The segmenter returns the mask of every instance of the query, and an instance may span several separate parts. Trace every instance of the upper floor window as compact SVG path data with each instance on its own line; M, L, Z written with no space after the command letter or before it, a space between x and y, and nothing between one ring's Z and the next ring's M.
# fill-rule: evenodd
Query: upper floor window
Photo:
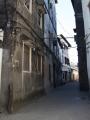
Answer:
M43 15L41 11L39 9L38 12L38 24L41 29L43 28Z
M69 60L69 59L65 57L65 63L66 65L70 65Z
M32 0L25 0L25 5L28 9L30 12L31 14L32 12Z
M48 10L50 7L50 0L48 0Z

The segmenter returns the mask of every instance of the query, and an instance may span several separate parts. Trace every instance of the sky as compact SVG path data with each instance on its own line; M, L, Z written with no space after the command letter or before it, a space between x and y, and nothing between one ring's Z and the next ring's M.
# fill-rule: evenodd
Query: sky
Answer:
M70 37L74 36L75 33L73 32L73 28L75 28L75 21L74 12L71 2L71 0L58 0L58 5L57 3L56 8L57 22L57 33L58 35L62 34L66 37ZM69 52L70 62L76 64L78 63L78 56L76 47L76 43L75 43L74 39L67 39L70 43L72 46L73 47L69 49Z

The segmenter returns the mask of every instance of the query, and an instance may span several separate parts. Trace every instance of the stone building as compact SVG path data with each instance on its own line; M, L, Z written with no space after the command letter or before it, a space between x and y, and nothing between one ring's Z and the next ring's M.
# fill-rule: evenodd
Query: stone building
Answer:
M87 72L87 64L86 49L86 43L84 38L85 38L84 22L83 18L82 5L81 0L71 0L75 13L76 27L76 29L74 29L75 34L76 32L75 39L75 40L77 44L78 56L79 64L78 62L79 72L79 76L80 90L83 91L88 91L89 89L88 75Z
M11 86L12 86L12 91L11 89L13 100L14 102L19 101L24 99L29 96L29 95L39 91L43 91L44 89L43 73L44 73L43 67L44 57L44 48L43 50L44 42L43 44L44 38L44 12L45 14L44 1L42 0L41 1L35 0L19 0L12 1L14 0L8 0L4 1L0 0L0 28L2 28L4 32L3 45L2 67L1 84L1 100L3 105L7 104L8 99L10 99L8 94L8 87Z
M58 82L58 77L60 76L59 72L61 68L61 63L59 57L59 50L58 45L57 34L56 15L55 5L57 2L57 0L45 0L45 4L46 12L44 20L44 41L47 47L45 48L47 48L45 56L45 69L44 67L45 72L44 83L46 89L47 87L47 91L50 87L56 87L58 83L57 80Z
M90 87L90 0L83 0L81 1L82 5L83 17L84 21L84 25L85 35L85 39L84 37L86 44L86 48L87 62L87 68L89 83L89 89Z
M4 34L3 37L3 42L1 42L3 51L2 56L2 60L1 81L1 96L0 94L1 105L5 105L4 106L8 105L9 100L13 104L21 101L34 94L38 94L36 93L41 92L47 91L52 87L56 87L56 84L58 76L58 72L61 66L58 54L57 38L56 23L55 3L57 3L57 0L50 0L52 1L44 0L13 0L4 0L6 1L0 0L0 29L2 29Z
M62 34L61 37L62 38L58 38L60 47L62 47L58 50L60 51L61 65L62 65L61 69L62 73L61 82L62 84L65 83L69 82L71 79L71 69L69 57L69 54L68 50L70 46L71 48L71 45Z

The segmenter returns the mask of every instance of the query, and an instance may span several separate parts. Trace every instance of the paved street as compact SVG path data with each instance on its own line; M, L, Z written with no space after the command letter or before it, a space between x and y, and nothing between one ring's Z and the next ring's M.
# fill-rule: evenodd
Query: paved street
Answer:
M0 116L0 120L90 120L90 99L88 94L86 93L80 93L78 88L78 84L76 83L69 83L69 84L51 91L48 95L42 97L37 100L35 100L31 103L24 107L17 113L15 113L11 115L2 115Z

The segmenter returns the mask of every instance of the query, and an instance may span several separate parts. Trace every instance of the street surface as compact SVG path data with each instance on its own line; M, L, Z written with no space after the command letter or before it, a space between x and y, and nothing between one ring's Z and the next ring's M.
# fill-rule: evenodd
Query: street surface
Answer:
M70 83L66 85L55 89L50 91L48 94L36 100L34 100L22 108L16 113L14 113L11 115L5 114L1 114L0 116L0 120L90 120L90 97L88 93L85 93L79 92L78 83Z

